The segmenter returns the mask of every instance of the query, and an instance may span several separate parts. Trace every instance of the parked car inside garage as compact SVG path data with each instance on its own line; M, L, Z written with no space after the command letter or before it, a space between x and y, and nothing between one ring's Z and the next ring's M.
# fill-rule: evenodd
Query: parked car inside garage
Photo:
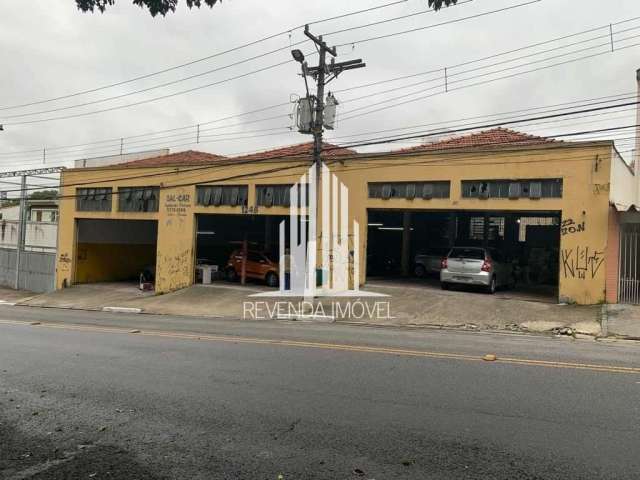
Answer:
M488 293L494 293L498 287L512 286L514 282L513 267L511 263L505 260L498 250L479 247L454 247L442 262L440 274L441 287L446 290L453 284L479 286L485 288Z
M443 247L435 247L433 248L429 248L422 252L417 254L414 260L414 276L421 278L428 275L439 274L441 267L442 261L447 255L449 248Z
M265 254L258 251L248 250L245 271L247 278L255 279L263 281L268 285L274 287L278 285L279 281L279 274L278 276L279 267L278 263L272 260ZM225 270L226 276L229 281L237 281L241 277L243 258L243 253L241 249L237 249L232 252L230 256Z

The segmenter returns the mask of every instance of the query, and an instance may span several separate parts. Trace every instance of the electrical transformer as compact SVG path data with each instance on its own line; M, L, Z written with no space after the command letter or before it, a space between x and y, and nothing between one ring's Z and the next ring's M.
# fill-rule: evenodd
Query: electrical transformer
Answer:
M335 125L337 104L339 104L338 100L334 97L332 93L329 93L326 99L324 111L324 127L329 130L333 130Z
M314 119L315 97L305 97L300 99L297 101L296 118L296 123L299 133L310 134L313 130Z

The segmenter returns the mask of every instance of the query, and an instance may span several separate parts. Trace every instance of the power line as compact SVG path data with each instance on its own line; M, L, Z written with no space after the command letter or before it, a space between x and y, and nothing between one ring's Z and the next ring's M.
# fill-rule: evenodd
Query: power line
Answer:
M194 182L189 182L167 185L163 184L158 187L160 189L169 189L192 186L214 182L228 181L243 178L247 178L257 179L256 175L267 173L276 173L282 171L300 168L311 164L310 159L302 165L290 165L273 168L266 170L235 175L221 178L211 179L200 179ZM346 160L353 159L365 161L377 157L395 158L407 156L441 155L451 153L445 150L437 152L426 152L422 151L412 152L389 152L381 154L359 154L354 157L344 157L332 158L328 161L338 162L342 163ZM546 151L553 148L559 149L584 148L584 144L570 145L559 143L556 145L544 145ZM512 163L535 163L547 160L533 160L532 159L517 161L496 161L490 162L491 164ZM479 158L486 158L486 153L507 153L514 150L504 149L493 150L483 149L483 156ZM508 146L522 142L522 140L511 142L497 142L487 146ZM76 198L81 195L75 194L58 196L62 199L69 198ZM290 155L281 156L268 159L270 160L282 160ZM565 157L560 161L574 161L578 158ZM593 161L594 155L585 155L583 159ZM583 133L591 133L589 132L573 132L571 135L577 136ZM529 145L532 149L541 145ZM467 166L467 164L455 163L459 166ZM112 192L111 195L118 195L119 191ZM457 148L460 150L468 149L469 147ZM368 165L362 169L372 168L372 166ZM630 128L636 126L626 126L621 128ZM537 155L546 155L545 151ZM439 159L440 162L447 161L446 159ZM522 152L521 148L514 151L518 152ZM528 157L532 157L530 153L527 153ZM88 183L83 183L77 185L85 185ZM408 164L407 166L411 166L416 164ZM123 178L119 180L127 180L127 178ZM403 166L396 164L393 166Z
M609 39L611 35L607 34L537 52L475 68L453 73L449 73L454 67L453 66L443 67L438 69L384 81L386 83L397 80L423 75L429 73L439 72L440 75L431 79L376 92L353 98L342 99L341 103L348 103L371 97L437 81L444 81L442 83L432 87L405 95L406 96L440 88L471 79L495 74L529 65L539 63L585 51L603 47L609 47L612 43L608 40L607 42L581 49L563 53L555 56L549 57L491 72L459 80L450 80L453 78L464 74L486 69L492 67L505 64L559 50L593 41L605 37ZM640 34L618 40L620 42L635 38L639 38ZM489 57L484 57L484 60L498 57L504 55L504 53L499 53ZM624 30L624 31L639 30L639 26ZM476 61L471 61L466 64L476 63ZM521 50L531 47L523 47ZM443 75L446 70L447 74ZM367 84L370 86L375 84Z
M625 92L619 94L600 97L595 97L550 105L514 110L490 114L486 114L449 120L422 124L409 125L407 126L362 133L332 137L332 140L343 138L347 138L375 133L386 133L414 128L435 126L457 122L476 120L480 120L494 117L511 118L516 114L525 113L534 111L543 110L547 113L555 111L560 111L567 110L569 105L584 104L580 106L589 106L637 98L636 92ZM584 102L591 102L585 105Z
M245 163L260 163L283 159L300 158L301 154L289 154L287 155L277 155L264 157L258 160L254 159L243 162L241 158L229 160L231 163L222 162L182 171L187 172L200 169L201 170L232 165L237 165ZM365 141L352 144L325 148L325 151L361 146L387 143L421 137L438 135L438 132L423 132L418 135L406 136L402 138L376 138ZM591 134L599 132L608 132L623 129L635 128L636 124L611 128L567 133L557 135L555 137L566 136L577 136ZM145 177L145 178L165 175L168 173L164 171L139 176L127 177L120 177L110 181L119 181ZM582 112L566 112L557 114L523 119L521 121L560 117ZM504 123L500 124L493 123L479 127L457 129L457 133L464 132L481 128L492 128L496 126L504 125ZM552 147L555 148L582 148L583 144L564 144L560 143ZM617 105L610 107L598 107L587 111L603 110L609 108L616 108L624 105ZM380 154L357 154L356 158L368 157L382 155ZM448 148L446 153L450 154L456 150L456 148ZM105 183L111 180L101 179L94 183ZM86 185L90 183L86 180L76 185ZM508 150L502 149L499 152L505 153ZM486 146L483 145L484 151L486 154ZM501 145L507 144L509 142L502 142ZM346 159L343 155L339 160ZM426 155L429 152L419 152ZM521 139L515 143L522 143ZM62 186L75 186L73 184ZM550 146L546 146L546 148L553 148ZM202 179L201 181L194 183L202 183ZM436 153L442 154L442 151ZM461 147L464 149L469 147Z
M271 105L250 111L223 117L213 120L190 125L141 134L108 139L84 143L59 146L47 147L47 151L88 146L104 143L120 142L122 140L126 140L150 136L198 127L198 125L203 126L212 124L227 120L238 118L285 106L290 106L289 102ZM226 128L233 126L243 126L249 124L256 123L277 118L289 117L289 114L274 116L231 125L218 126L219 129ZM35 153L42 152L42 148L36 148L32 149L13 152L0 152L0 157L3 156L27 153Z
M414 98L401 102L379 108L361 113L341 118L340 121L344 121L385 110L417 101L448 93L450 92L487 84L489 83L543 70L572 63L583 60L585 60L607 54L612 54L608 51L584 56L574 59L540 67L496 78L448 89L447 91L439 92ZM630 48L640 46L640 43L617 48L616 52ZM466 78L465 81L489 75L490 74L482 74L475 77ZM379 102L373 106L384 102ZM355 109L350 112L357 111ZM415 94L420 92L413 92Z
M86 112L40 119L26 120L14 122L2 122L6 126L13 126L31 124L82 117L127 108L178 96L243 78L291 63L291 59L247 72L206 84L193 87L175 92L117 106ZM396 36L414 32L418 30L423 30L477 18L506 11L539 2L542 0L531 0L527 2L449 21L394 33L387 36ZM150 87L132 92L73 106L62 107L45 111L3 117L8 118L22 117L71 109L119 98L151 90L182 81L177 80L158 86ZM288 46L231 64L233 66L280 51L287 50L291 47ZM339 45L338 46L357 44L384 37L372 37L370 38ZM197 74L183 79L187 80L201 75ZM304 56L313 55L317 52L310 52ZM229 68L225 66L215 70ZM305 42L299 42L293 45L298 45ZM350 27L354 29L358 27Z
M446 67L452 69L484 61L544 45L579 36L605 29L608 31L612 26L616 26L632 22L640 19L640 17L634 17L624 20L570 34L531 44L525 46L472 60L467 61ZM432 73L442 72L444 67L414 74L406 75L389 79L351 87L335 90L332 91L336 93L373 86ZM613 33L616 35L627 31L627 29ZM611 33L607 33L607 38Z
M458 23L465 20L480 18L489 15L515 9L521 7L538 3L542 0L531 0L526 2L486 12L484 12L470 16L421 27L414 28L377 36L365 38L358 40L335 45L336 47L349 46L355 44L360 44L372 41L394 37L428 29Z
M531 111L536 111L542 109L546 109L546 113L567 110L569 107L550 109L552 107L575 104L579 102L584 102L592 99L585 100L570 102L563 104L549 106L518 110L510 112L506 112L506 114L521 113ZM613 100L603 101L597 101L580 105L578 106L581 108L592 106L605 104L630 98L636 98L635 95L633 97L621 98L620 97L627 94L617 94L619 95L604 97L597 97L593 100L599 100L603 98L610 98ZM195 142L179 143L171 145L161 141L162 142L146 143L140 146L146 148L153 146L178 147L197 144ZM389 129L370 133L387 133L396 130L413 128L436 125L440 125L444 122L437 122L439 123L426 124L409 126L398 129ZM481 118L498 116L503 114L492 114L490 115L474 117L460 120L471 120ZM521 120L516 117L511 116L506 118L510 120L519 121ZM138 153L141 151L131 152L128 149L126 153ZM359 136L366 135L366 133L361 134L351 135L353 136ZM606 108L621 108L614 105ZM566 112L570 115L576 115L576 113L570 112ZM206 141L202 141L199 143L213 143ZM118 154L112 148L111 153ZM451 120L443 123L450 123L453 121ZM350 136L344 136L336 138L344 138ZM32 163L41 163L37 160ZM239 137L236 139L244 139L244 137ZM21 164L28 163L23 160ZM103 150L102 153L106 153L108 152ZM505 122L504 118L500 121ZM254 137L245 137L249 139ZM477 126L475 122L473 125Z
M79 144L68 146L47 147L48 151L67 148L84 146L102 143L113 142L120 142L126 139L155 135L160 133L183 130L196 127L198 125L193 125L189 126L181 127L160 131L158 132L126 137L118 138L83 144ZM209 122L204 122L199 125L204 125L232 118L236 118L250 114L287 105L289 103L282 103L280 104L273 105L252 111L226 117ZM41 149L34 149L32 150L27 150L19 152L6 152L0 153L0 156L13 155L24 153L38 153L42 151ZM559 38L569 38L588 32L600 29L606 27L598 27L596 28L564 36ZM508 51L510 52L521 51L532 46L544 44L557 40L556 39L545 42L541 42L532 45ZM484 57L483 60L503 55L509 52L502 52L491 56ZM627 23L640 17L624 20L615 24L616 25ZM472 60L457 65L465 65L477 62L477 60ZM367 84L359 86L363 88L374 84ZM392 79L379 82L376 83L388 82L396 79ZM355 99L349 99L342 102L347 102L357 100ZM417 94L419 92L414 92L407 95L409 96ZM515 66L514 68L520 68L525 65ZM352 88L342 90L351 90L358 87L350 87ZM399 98L395 97L396 98L386 100L387 102ZM536 55L542 52L538 52L531 55ZM435 71L442 71L442 69L432 70ZM477 78L483 75L481 75L470 78ZM351 117L348 117L343 120L347 120ZM250 123L254 123L252 122L245 122L245 124ZM450 83L455 83L458 81L453 81ZM358 97L357 99L365 98L363 97ZM621 32L616 32L616 34L623 33ZM282 115L282 117L289 116L287 115ZM484 68L490 67L492 65L485 67ZM398 78L405 78L406 76ZM463 79L466 81L470 79ZM591 38L586 41L592 40ZM492 81L498 80L497 78ZM521 73L527 73L526 71ZM419 73L414 75L420 75ZM383 93L382 91L377 93ZM275 118L274 116L269 118ZM371 96L376 94L372 94Z
M69 94L43 100L9 106L0 107L0 111L20 108L37 105L74 97L107 89L145 79L199 63L230 53L285 35L289 34L296 30L303 28L305 25L299 25L274 34L267 35L261 38L232 48L203 57L177 65L126 80ZM407 0L398 0L392 2L347 13L309 22L309 24L317 24L377 10L397 5L409 1Z

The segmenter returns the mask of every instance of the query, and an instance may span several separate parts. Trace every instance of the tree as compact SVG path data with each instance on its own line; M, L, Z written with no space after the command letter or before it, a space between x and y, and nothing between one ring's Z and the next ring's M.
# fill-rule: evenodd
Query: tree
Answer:
M58 196L58 191L56 190L43 190L41 191L36 191L32 193L28 196L29 199L38 200L45 200L56 199Z
M135 5L148 9L150 14L155 17L158 14L164 15L175 12L179 0L132 0ZM84 12L93 12L97 9L101 13L105 11L108 6L114 5L116 0L75 0L79 9ZM213 7L218 1L222 2L222 0L186 0L186 4L190 8L196 7L199 8L203 5ZM428 6L438 10L444 6L449 6L457 3L458 0L428 0Z
M133 0L133 4L140 6L142 8L147 8L150 14L155 17L158 14L164 15L175 12L179 0ZM114 5L116 0L76 0L77 7L84 12L88 11L93 12L97 9L101 13L105 11L108 6ZM204 4L212 8L219 0L186 0L186 4L190 8L196 7L200 8Z

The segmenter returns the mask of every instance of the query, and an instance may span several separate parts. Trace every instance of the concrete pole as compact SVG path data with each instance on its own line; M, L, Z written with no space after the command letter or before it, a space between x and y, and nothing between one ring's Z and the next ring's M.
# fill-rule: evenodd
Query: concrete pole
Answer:
M16 249L16 260L15 283L15 289L19 291L21 260L22 252L24 248L25 237L26 196L26 175L22 175L21 182L20 203L18 225L18 235Z

